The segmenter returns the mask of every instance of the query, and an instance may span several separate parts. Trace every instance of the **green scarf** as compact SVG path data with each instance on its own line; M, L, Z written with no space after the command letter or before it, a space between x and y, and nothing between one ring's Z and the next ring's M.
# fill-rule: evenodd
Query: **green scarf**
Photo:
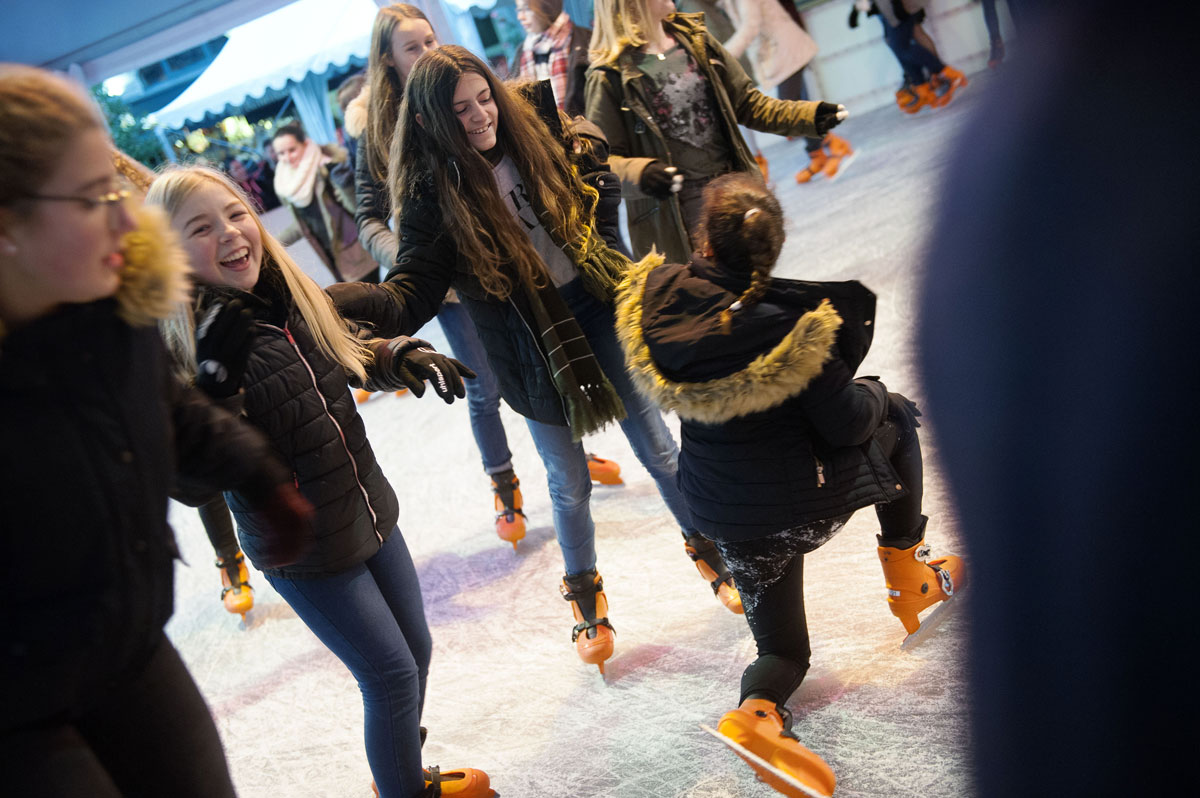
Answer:
M553 385L562 398L573 439L577 441L587 434L598 431L610 422L623 420L626 415L623 403L597 361L581 328L557 289L547 277L546 284L540 287L523 284L522 296L531 312L541 344L548 360Z

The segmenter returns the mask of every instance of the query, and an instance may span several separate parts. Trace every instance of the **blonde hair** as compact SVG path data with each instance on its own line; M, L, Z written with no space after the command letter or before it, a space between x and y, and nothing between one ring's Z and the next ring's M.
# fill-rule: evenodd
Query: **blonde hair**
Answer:
M646 0L595 0L595 25L589 51L591 66L613 64L624 50L637 48L648 43L645 21L650 18Z
M544 229L563 244L568 256L578 262L594 249L598 237L591 225L599 196L595 189L582 182L561 141L555 138L529 102L511 85L502 84L478 57L458 45L446 45L421 55L409 76L388 170L393 208L401 208L406 198L431 192L442 214L442 224L488 295L506 300L515 287L511 274L530 286L544 285L547 279L543 263L524 229L501 198L490 162L468 142L464 128L453 112L453 96L460 78L470 72L486 79L498 112L497 145L515 164Z
M79 85L45 70L17 64L0 64L0 206L13 205L38 192L55 171L61 158L79 134L92 129L107 130L106 123L98 107Z
M206 183L213 183L227 190L246 207L259 230L264 251L262 269L277 269L322 354L339 364L362 381L366 381L366 367L374 361L372 351L353 334L343 318L339 316L328 296L300 268L290 257L285 249L264 227L250 200L225 174L206 166L190 165L169 167L154 180L146 196L146 203L162 207L173 219L189 195ZM180 303L170 317L159 326L174 358L177 373L189 382L196 374L194 306L187 303ZM197 298L204 286L198 286Z
M379 9L374 21L368 58L367 79L370 92L370 107L367 121L365 154L372 179L380 183L386 180L388 159L404 89L404 82L392 61L392 37L398 25L405 21L417 20L430 21L418 7L405 3L396 3Z

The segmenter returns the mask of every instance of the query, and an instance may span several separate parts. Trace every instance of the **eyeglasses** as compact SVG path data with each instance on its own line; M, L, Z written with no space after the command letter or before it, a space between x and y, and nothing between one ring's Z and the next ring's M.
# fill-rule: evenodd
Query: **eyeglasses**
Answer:
M90 211L102 206L111 208L131 197L131 192L127 190L114 190L95 198L75 196L51 195L29 195L23 198L28 200L61 201L76 202L81 204L85 209Z

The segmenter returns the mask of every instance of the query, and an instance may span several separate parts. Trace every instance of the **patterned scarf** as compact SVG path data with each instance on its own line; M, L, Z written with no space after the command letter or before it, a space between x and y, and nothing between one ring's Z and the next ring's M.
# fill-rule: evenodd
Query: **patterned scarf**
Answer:
M547 275L543 286L538 287L523 283L523 292L511 296L515 303L523 301L536 324L540 341L549 362L552 381L563 402L573 440L580 441L583 436L600 430L608 423L625 419L626 413L622 401L600 367L582 330L566 303Z
M539 34L529 34L523 43L519 67L519 73L522 78L537 80L550 79L557 104L560 109L565 109L569 68L569 54L573 25L565 10L546 30Z

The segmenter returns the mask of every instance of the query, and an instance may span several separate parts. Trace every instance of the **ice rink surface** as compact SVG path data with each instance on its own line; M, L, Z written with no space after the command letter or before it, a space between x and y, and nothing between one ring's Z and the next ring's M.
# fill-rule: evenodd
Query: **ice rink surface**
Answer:
M678 529L617 427L586 440L587 449L620 462L627 484L593 491L598 557L617 637L605 677L579 661L570 640L572 613L557 591L563 565L553 532L544 472L523 420L505 406L503 417L525 499L530 531L517 552L494 535L491 491L470 431L466 403L381 395L361 406L372 444L400 499L400 527L416 561L435 647L423 720L430 731L423 758L428 765L483 768L503 798L727 798L776 795L737 757L700 729L737 705L740 673L755 655L746 621L722 608L685 554ZM810 674L790 702L798 738L832 765L842 798L947 798L972 794L964 662L967 625L962 606L930 639L910 652L899 651L904 628L888 611L869 508L806 562L806 597L813 653ZM257 602L245 625L222 609L213 554L194 510L174 504L170 513L186 562L177 568L176 612L167 628L215 713L239 794L245 798L370 797L370 774L363 749L361 697L351 674L316 639L257 572L250 572ZM879 296L874 348L860 370L923 403L913 346L919 272L950 145L991 77L978 74L950 107L908 118L892 106L850 119L838 130L858 150L858 158L838 181L797 185L791 176L808 162L802 143L759 134L778 195L789 218L787 242L776 275L816 280L860 280ZM939 467L936 408L923 405L927 538L935 553L967 554ZM442 348L445 340L434 321L421 333Z

